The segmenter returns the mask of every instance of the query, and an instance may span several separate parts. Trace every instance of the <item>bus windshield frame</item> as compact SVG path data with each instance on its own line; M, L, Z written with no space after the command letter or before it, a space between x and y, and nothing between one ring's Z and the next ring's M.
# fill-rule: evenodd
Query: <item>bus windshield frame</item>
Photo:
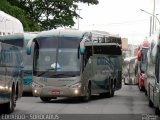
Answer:
M81 39L76 37L69 37L61 36L55 37L46 37L36 38L35 41L34 53L33 70L33 74L36 76L51 77L49 78L56 77L75 76L80 75L80 61L78 58L78 49Z

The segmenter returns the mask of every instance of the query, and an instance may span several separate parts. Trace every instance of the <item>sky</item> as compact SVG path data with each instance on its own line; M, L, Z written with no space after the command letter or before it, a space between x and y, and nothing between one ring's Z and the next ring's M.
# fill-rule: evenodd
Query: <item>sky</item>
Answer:
M106 31L112 33L119 34L121 37L128 38L129 45L130 44L138 44L143 41L147 36L148 39L150 28L150 15L144 12L140 11L140 9L142 9L150 13L153 13L154 0L99 0L99 4L97 5L91 5L79 3L78 5L81 10L77 12L79 12L82 19L79 19L79 29L82 30L97 30ZM160 0L155 0L156 4L155 9L155 14L159 14L158 18L160 18ZM78 28L78 20L75 20L76 24L75 24L74 28ZM158 27L158 22L156 24Z

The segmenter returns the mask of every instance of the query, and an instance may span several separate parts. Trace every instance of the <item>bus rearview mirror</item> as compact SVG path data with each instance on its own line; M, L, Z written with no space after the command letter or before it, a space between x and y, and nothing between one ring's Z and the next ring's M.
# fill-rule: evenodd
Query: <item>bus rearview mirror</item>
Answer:
M85 51L85 48L84 43L85 39L83 39L80 43L80 54L83 55Z
M83 55L85 50L84 48L80 48L80 54Z
M31 55L32 49L32 44L33 40L31 39L28 43L26 47L26 51L27 55Z

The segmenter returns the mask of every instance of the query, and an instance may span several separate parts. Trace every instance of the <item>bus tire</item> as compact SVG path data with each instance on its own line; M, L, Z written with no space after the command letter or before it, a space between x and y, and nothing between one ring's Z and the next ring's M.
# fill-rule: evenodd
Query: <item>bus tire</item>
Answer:
M160 111L158 107L155 108L155 113L156 115L160 115Z
M84 102L88 102L91 98L91 84L89 82L87 89L86 94L83 98L83 100Z
M124 77L124 85L127 85L125 79Z
M153 107L154 106L153 102L149 99L149 107Z
M9 114L13 112L16 105L16 95L15 88L13 85L12 90L10 95L10 99L8 103L3 104L4 110L5 110L4 113Z
M51 100L51 98L49 97L40 97L40 99L44 102L50 102Z
M114 84L111 84L109 91L109 97L113 97L114 95L115 89L114 88Z
M145 88L145 96L149 95L147 94L147 90Z

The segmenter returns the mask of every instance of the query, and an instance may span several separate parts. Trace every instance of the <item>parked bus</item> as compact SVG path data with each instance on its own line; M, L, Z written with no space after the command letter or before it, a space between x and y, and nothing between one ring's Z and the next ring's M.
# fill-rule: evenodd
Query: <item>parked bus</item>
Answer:
M24 67L24 73L23 86L24 84L23 89L23 93L32 93L32 67L33 61L32 57L33 59L32 52L31 55L27 55L26 47L29 41L36 37L36 36L38 32L27 32L29 33L24 33L24 48L23 53ZM33 46L32 47L33 49Z
M127 85L134 85L138 84L137 74L138 70L137 57L127 57L129 58L125 58L124 61L123 71L124 79L124 84Z
M0 36L7 35L9 35L17 33L24 33L23 26L21 22L16 18L0 10Z
M45 102L49 101L58 97L82 97L84 101L89 101L92 94L99 94L108 96L113 97L115 90L121 89L122 69L122 60L121 39L120 37L112 36L106 32L97 32L99 31L91 32L83 32L76 30L52 30L48 31L45 31L38 34L34 40L29 42L28 47L28 54L30 54L31 46L32 42L34 42L33 65L33 79L32 86L33 96L38 96L41 100Z
M147 67L147 77L148 85L147 83L148 89L147 87L148 92L149 104L149 106L153 107L154 105L155 109L155 113L158 114L160 114L160 33L159 31L157 32L152 36L150 40L151 40L150 48L148 52L148 56L147 58L148 62Z
M138 86L140 90L141 91L145 91L146 95L147 93L146 85L147 83L146 79L147 81L146 77L147 63L147 53L149 49L149 46L150 44L148 40L144 40L142 43L140 48L138 52L138 63L139 61L138 68Z
M16 34L14 35L0 36L0 109L3 110L4 113L9 113L13 112L16 105L16 101L21 95L22 97L23 87L23 59L22 52L24 43L23 38L23 34Z

